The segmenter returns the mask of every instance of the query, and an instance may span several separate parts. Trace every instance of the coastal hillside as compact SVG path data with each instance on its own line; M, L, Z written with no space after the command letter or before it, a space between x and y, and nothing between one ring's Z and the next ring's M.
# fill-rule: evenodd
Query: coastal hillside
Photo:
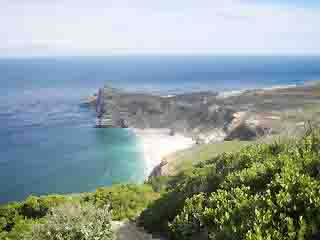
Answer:
M97 119L97 127L102 128L116 127L121 128L130 128L141 141L147 165L146 175L153 177L157 176L177 174L179 170L219 153L237 150L248 142L259 140L267 141L276 137L301 136L310 121L317 123L320 115L319 109L320 103L320 91L319 84L290 87L259 89L234 92L187 92L174 95L159 95L146 92L131 92L106 86L100 89L96 95L88 98L86 104L95 107Z
M154 232L166 232L171 239L287 239L319 239L320 190L319 186L320 166L319 158L320 148L319 130L309 130L302 138L294 139L279 140L272 143L260 143L245 147L237 153L227 153L199 163L192 168L172 177L166 184L167 192L144 211L140 217L140 223L148 230ZM164 179L154 180L153 184L162 184Z
M198 143L204 143L236 140L253 140L268 135L278 135L286 132L290 135L300 133L307 119L318 119L319 113L318 109L320 102L320 89L317 85L286 88L278 88L250 90L228 94L208 91L204 92L190 92L181 94L164 96L145 93L131 92L109 87L100 88L96 96L89 97L86 103L95 107L97 114L97 127L117 127L141 129L171 129L171 135L179 133L192 138Z
M118 228L112 228L112 221L131 221L130 226L123 231L144 231L147 239L161 237L168 239L203 239L218 240L226 239L253 240L264 239L299 240L320 239L320 130L309 126L302 137L274 141L270 143L255 143L241 148L237 151L219 154L198 163L172 176L164 176L152 178L142 185L130 184L97 189L95 192L72 195L58 195L37 197L31 196L23 202L10 203L0 207L0 239L10 240L31 239L98 239L108 240L115 239Z
M145 93L128 92L120 89L116 89L109 87L100 88L95 100L92 97L88 99L88 102L96 106L97 118L97 127L127 127L141 129L151 128L158 129L164 128L171 129L172 135L176 132L182 133L193 137L197 136L202 132L210 129L215 134L222 140L224 136L221 130L232 121L234 110L226 106L218 106L213 103L218 93L210 92L200 92L175 95L162 96Z
M226 141L214 143L195 145L191 147L181 151L177 151L164 157L159 165L154 168L149 177L150 178L158 176L173 176L181 172L190 168L197 163L205 161L210 159L220 154L228 152L236 152L240 149L254 142L250 141L241 141L235 140L233 141Z
M0 240L320 240L320 0L157 0L0 0Z

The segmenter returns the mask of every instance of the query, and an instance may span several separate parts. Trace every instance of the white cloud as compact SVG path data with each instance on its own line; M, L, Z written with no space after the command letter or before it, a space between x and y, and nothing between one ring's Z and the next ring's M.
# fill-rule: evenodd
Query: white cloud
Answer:
M162 1L142 0L129 1L129 0L90 1L71 0L67 2L62 0L48 1L32 0L28 1L14 0L1 0L0 5L0 54L107 54L114 52L137 52L148 53L152 52L173 53L202 53L206 52L227 53L320 53L320 29L316 26L320 21L320 9L297 8L282 6L259 4L234 0L217 1L209 0Z

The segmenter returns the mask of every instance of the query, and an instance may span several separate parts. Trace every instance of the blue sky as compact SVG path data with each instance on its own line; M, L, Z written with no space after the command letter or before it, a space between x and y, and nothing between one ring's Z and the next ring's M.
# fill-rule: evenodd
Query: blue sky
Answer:
M277 5L290 5L302 7L319 7L320 5L320 1L318 0L257 0L256 3L269 3ZM251 2L253 2L252 0Z
M67 55L99 55L122 54L265 54L320 54L320 0L311 0L307 1L299 0L153 0L67 0L0 0L0 56Z

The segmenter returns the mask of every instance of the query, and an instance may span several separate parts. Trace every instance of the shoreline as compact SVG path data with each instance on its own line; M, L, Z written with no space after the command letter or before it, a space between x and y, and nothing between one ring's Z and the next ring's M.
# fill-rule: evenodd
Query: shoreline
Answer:
M227 91L222 95L213 96L217 100L211 102L207 102L207 97L199 104L207 104L208 116L204 116L200 116L203 120L203 129L196 127L190 136L178 130L172 137L171 133L172 125L167 124L167 128L146 128L137 121L132 124L134 127L127 128L137 137L138 143L138 147L144 161L143 174L143 178L147 179L151 176L160 176L168 163L167 159L175 153L184 150L190 149L195 145L201 143L207 143L235 139L249 140L253 138L273 133L277 133L281 126L275 122L281 119L281 113L288 109L292 109L313 101L310 97L305 99L305 104L295 101L299 98L306 96L314 97L311 88L318 83L313 80L313 84L273 86L269 87L240 91ZM153 104L153 96L145 100L153 109L158 110L158 105ZM199 102L197 93L196 93L189 95L195 98L195 107ZM181 95L179 100L185 97L186 104L190 104L188 96ZM228 125L227 129L225 123L221 124L220 118L226 119ZM215 117L215 122L208 122L208 117ZM162 98L170 98L175 95L167 95ZM129 109L131 106L123 105ZM143 101L137 95L138 100ZM129 96L129 99L136 96ZM196 138L192 137L196 133ZM247 102L250 102L250 107Z
M308 86L312 86L318 83L317 82L316 80L312 82L314 83L308 83L308 85L305 81L303 84L298 84L278 85L272 85L268 87L252 88L237 89L231 90L218 91L218 93L217 98L224 99L231 97L239 96L246 93L247 92L252 92L267 91L271 91L287 89L303 87Z
M160 166L164 163L166 157L176 152L190 148L195 145L195 141L191 138L185 136L179 133L172 136L169 134L171 130L167 129L153 128L143 129L129 128L136 136L139 142L140 148L143 155L145 165L144 172L145 180Z

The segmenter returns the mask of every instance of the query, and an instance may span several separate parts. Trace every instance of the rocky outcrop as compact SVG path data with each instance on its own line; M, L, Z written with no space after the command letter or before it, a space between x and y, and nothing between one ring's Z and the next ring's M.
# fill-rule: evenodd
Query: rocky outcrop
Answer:
M246 141L249 140L253 140L263 136L270 131L270 129L267 125L266 126L262 120L262 116L252 113L248 112L237 112L233 114L233 119L231 123L230 123L226 132L226 136L224 140L228 141L237 140L242 140Z
M97 113L97 127L115 127L123 128L128 127L140 129L151 128L164 128L171 129L171 133L181 133L190 137L194 138L197 143L206 143L210 142L236 139L243 140L251 140L263 135L278 131L281 121L280 114L288 108L298 106L295 99L295 95L286 94L293 91L294 93L304 91L308 96L308 89L294 90L283 90L275 95L273 92L247 91L237 96L222 98L213 92L196 92L167 96L161 96L144 93L137 93L127 92L117 89L108 87L100 88L97 95L88 102L95 104ZM318 101L318 96L304 98L304 103L312 103ZM290 101L287 100L290 95Z
M165 160L162 161L162 162L155 167L154 168L150 174L148 178L149 179L153 178L154 177L163 176L163 167L167 165L169 163Z
M244 141L253 140L257 138L265 135L265 129L258 125L251 125L244 123L242 123L230 131L224 140L229 141L236 140L240 140Z
M97 120L96 127L102 128L123 127L125 126L125 118L121 117L121 106L119 106L119 99L121 98L121 94L116 89L110 88L101 88L103 89L99 89L97 100L96 108L97 116Z
M216 93L209 92L191 93L168 97L157 96L149 94L137 93L130 93L109 87L105 87L99 90L96 107L97 113L97 127L130 127L142 129L147 128L170 128L174 132L187 133L192 136L217 129L225 129L232 120L235 111L228 107L217 105L216 97Z

